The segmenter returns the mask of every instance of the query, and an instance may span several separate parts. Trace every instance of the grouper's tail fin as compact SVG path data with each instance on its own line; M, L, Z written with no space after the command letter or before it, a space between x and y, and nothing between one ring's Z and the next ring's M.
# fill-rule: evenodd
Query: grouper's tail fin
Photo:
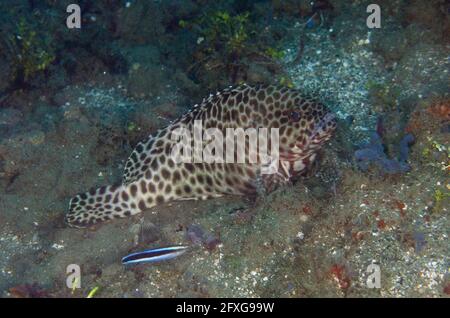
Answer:
M137 188L135 184L112 186L106 186L83 193L77 195L70 200L69 211L66 216L66 221L69 226L74 227L85 227L115 218L124 218L138 213L150 206L137 195Z

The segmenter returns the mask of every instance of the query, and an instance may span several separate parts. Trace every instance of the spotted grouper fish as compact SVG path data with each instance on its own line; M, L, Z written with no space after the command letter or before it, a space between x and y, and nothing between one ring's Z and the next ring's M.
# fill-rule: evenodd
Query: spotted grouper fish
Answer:
M303 94L298 90L284 87L240 85L209 96L191 110L146 140L137 144L126 163L122 184L113 186L104 186L76 196L72 198L66 220L69 225L75 227L84 227L115 218L122 218L134 215L160 204L174 200L203 199L218 197L228 194L241 195L256 195L260 188L271 190L305 172L314 160L319 149L331 136L336 127L335 116L320 102ZM252 153L250 144L247 140L244 147L233 149L235 157L240 153L245 152L245 161L203 162L181 162L174 157L172 150L179 140L173 138L173 132L183 126L191 131L199 119L202 124L202 135L210 128L216 128L225 135L228 128L239 129L256 128L278 129L278 138L279 160L275 161L276 173L261 173L263 167L274 163L256 155L256 161L248 160ZM268 148L274 143L269 139Z

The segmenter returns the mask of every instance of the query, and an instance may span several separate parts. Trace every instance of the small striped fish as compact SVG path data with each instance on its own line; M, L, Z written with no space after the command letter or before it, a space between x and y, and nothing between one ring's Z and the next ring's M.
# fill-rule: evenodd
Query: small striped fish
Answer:
M163 261L175 258L185 253L188 248L187 246L171 246L173 247L168 247L152 249L147 250L131 254L126 256L122 258L122 264L125 265L144 263L151 263L156 262Z

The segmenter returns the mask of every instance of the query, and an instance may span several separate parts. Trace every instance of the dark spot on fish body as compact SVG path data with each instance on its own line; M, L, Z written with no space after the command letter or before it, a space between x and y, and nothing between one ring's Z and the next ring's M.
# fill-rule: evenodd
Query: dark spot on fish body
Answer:
M184 185L183 190L184 188L185 193L190 194L192 191L191 187L188 185Z
M148 190L150 193L154 193L156 190L155 185L153 183L149 183L148 186Z
M167 180L169 179L171 175L169 171L167 169L163 168L161 172L161 174L163 178L163 179Z
M211 177L212 176L207 175L206 178L206 183L210 186L214 185L213 184L213 181Z
M193 173L194 169L194 165L190 163L186 163L185 166L186 169L191 173Z
M181 176L179 170L178 172L177 170L173 172L172 179L172 181L175 185L180 179L181 181Z
M147 185L145 181L143 180L141 180L140 184L141 192L145 194L146 192L147 194Z
M132 161L133 162L137 162L138 160L138 158L136 152L133 152L130 157L130 158Z
M243 95L241 91L238 95L237 93L236 100L236 104L238 104L242 101Z
M165 154L169 156L171 153L172 148L170 143L167 143L165 147Z
M156 203L158 204L162 204L164 201L164 197L162 195L158 195L156 198Z
M144 201L142 200L140 200L138 204L139 209L141 210L145 210L147 207Z
M225 103L223 104L227 103L228 98L229 100L230 94L228 93L223 93L222 96L223 96L222 103Z
M161 148L156 148L151 151L150 153L153 155L155 155L163 153L164 149L165 148L159 147Z
M135 198L137 193L137 186L134 184L133 183L130 187L130 192L132 197Z
M259 101L263 102L265 99L265 94L264 90L259 90L258 94L257 92L257 97Z

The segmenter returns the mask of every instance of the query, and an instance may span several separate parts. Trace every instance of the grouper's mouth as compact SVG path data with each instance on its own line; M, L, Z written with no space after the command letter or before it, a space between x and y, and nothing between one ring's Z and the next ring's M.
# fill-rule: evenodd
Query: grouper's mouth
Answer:
M293 148L291 148L287 151L283 155L284 160L295 161L308 156L322 146L322 144L329 140L332 136L337 124L336 117L333 113L329 112L319 121L315 125L314 129L308 135L304 136L300 136Z

